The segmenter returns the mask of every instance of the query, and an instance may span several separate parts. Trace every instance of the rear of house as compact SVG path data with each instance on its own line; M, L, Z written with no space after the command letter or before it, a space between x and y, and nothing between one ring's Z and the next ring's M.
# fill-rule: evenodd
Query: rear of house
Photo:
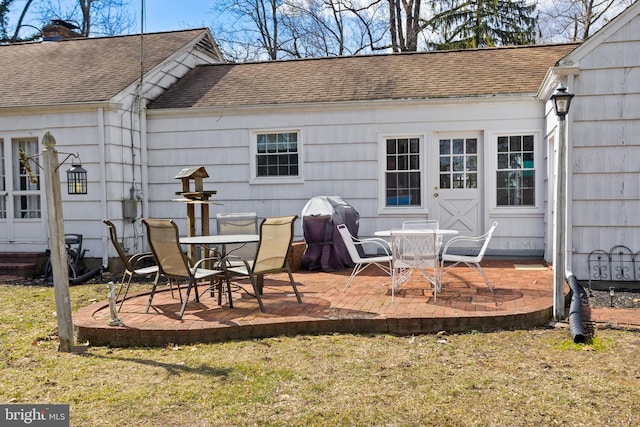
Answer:
M89 174L89 193L82 197L63 195L65 231L84 234L89 256L103 262L114 256L101 218L114 219L125 247L138 252L145 244L140 217L174 218L186 230L185 203L173 201L181 187L175 177L183 168L203 166L206 170L205 190L216 190L211 213L256 211L261 217L299 213L310 198L321 195L340 195L360 213L360 236L371 236L377 230L392 228L409 219L438 219L442 226L471 235L482 234L495 220L500 223L488 253L495 255L543 257L551 262L553 250L555 185L558 136L557 121L548 100L560 83L576 94L567 122L569 151L568 210L569 268L581 279L589 278L587 259L591 251L625 244L633 254L640 250L638 143L640 124L640 29L637 2L582 45L568 44L232 64L224 63L207 29L147 35L68 40L63 42L0 46L3 98L0 102L0 251L44 251L48 245L44 184L30 184L16 154L20 148L37 158L44 133L49 130L57 139L59 152L78 153ZM141 90L139 54L142 41L147 44ZM303 238L299 220L295 237Z
M547 151L545 143L545 100L535 96L549 68L576 47L576 43L558 45L334 58L242 64L222 64L197 67L151 104L146 116L149 166L149 212L173 212L175 217L185 216L170 198L178 184L171 178L182 168L196 164L207 168L211 188L217 191L216 200L224 204L213 209L223 211L257 211L262 216L299 213L311 196L340 195L360 213L360 236L370 236L379 229L398 227L404 219L438 219L442 228L451 228L470 235L482 234L495 221L501 222L490 249L493 254L542 257L545 251Z

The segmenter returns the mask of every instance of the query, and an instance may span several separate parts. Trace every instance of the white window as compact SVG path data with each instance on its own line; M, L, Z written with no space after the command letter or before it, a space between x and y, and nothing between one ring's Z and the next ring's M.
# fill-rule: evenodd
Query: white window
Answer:
M534 135L510 135L497 137L497 160L496 183L496 206L535 206L535 168Z
M257 178L266 177L296 177L300 176L299 159L298 132L293 131L291 132L282 132L256 133L255 175Z
M385 173L385 207L394 207L399 206L418 207L422 205L421 194L422 179L421 167L422 163L420 137L405 137L401 138L385 138L385 156L386 160Z
M29 170L20 162L20 151L23 151L27 157L35 157L38 153L38 142L34 139L13 139L13 186L14 218L41 218L41 202L40 189L39 168L35 167L31 164Z

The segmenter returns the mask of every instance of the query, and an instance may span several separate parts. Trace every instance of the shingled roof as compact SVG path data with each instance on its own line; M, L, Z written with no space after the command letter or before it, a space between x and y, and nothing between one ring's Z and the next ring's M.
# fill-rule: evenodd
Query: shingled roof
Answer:
M54 42L39 42L8 45L0 45L0 108L9 107L91 102L109 100L140 77L140 35L112 37L72 39ZM208 36L204 43L212 43L208 30L203 29L161 33L144 34L144 73L148 71L184 47Z
M196 67L167 91L155 100L150 108L231 107L304 103L468 97L508 94L535 94L548 70L579 44L563 44L448 51L344 57L232 64L216 64Z

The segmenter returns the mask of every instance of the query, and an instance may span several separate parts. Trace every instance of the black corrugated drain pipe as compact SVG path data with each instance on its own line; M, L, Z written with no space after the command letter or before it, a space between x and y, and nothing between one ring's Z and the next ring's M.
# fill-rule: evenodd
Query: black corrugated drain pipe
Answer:
M587 297L587 294L584 288L578 282L574 275L570 275L567 280L571 290L571 301L569 311L569 323L571 335L575 343L584 343L586 340L586 335L582 319L582 296Z

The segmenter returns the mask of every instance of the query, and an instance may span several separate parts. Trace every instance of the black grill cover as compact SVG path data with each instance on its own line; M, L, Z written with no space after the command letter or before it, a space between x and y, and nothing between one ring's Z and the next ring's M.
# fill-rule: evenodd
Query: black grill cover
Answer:
M301 261L302 267L311 271L338 271L354 265L337 229L338 224L345 224L353 236L357 237L359 225L359 213L339 196L317 196L309 200L302 211L302 224L305 241L307 245Z

